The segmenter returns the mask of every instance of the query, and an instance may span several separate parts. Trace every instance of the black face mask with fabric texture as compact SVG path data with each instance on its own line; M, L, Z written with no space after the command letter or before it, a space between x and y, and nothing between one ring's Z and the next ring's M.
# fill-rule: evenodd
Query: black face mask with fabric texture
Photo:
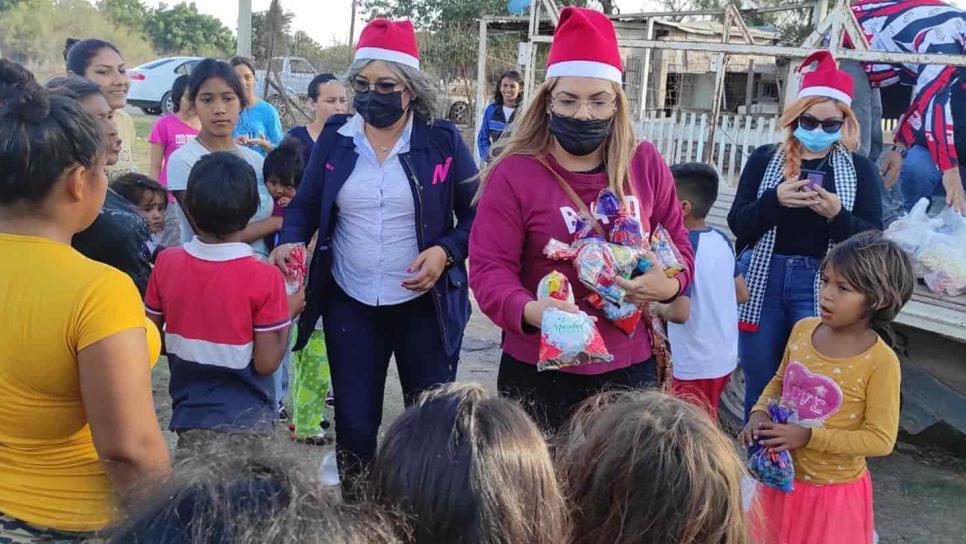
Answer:
M405 112L402 106L402 90L386 94L380 94L372 91L356 92L354 98L354 107L367 123L377 128L387 128L399 120Z
M589 154L599 147L611 132L611 119L597 120L593 119L585 120L561 116L551 112L550 117L549 130L567 153L577 156L583 156Z

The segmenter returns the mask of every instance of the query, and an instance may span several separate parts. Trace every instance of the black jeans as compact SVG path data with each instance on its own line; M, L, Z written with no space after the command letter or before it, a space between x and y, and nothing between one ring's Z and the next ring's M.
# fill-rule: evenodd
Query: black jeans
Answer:
M579 404L600 392L615 389L642 389L656 387L658 383L654 358L632 366L597 375L578 375L552 370L538 372L535 365L522 362L505 353L501 360L498 376L498 390L501 395L518 400L546 435L553 439L564 427Z
M330 287L332 291L323 308L323 322L333 389L338 392L335 397L336 448L344 497L349 501L358 498L358 479L375 453L378 433L382 420L386 377L390 359L394 354L406 406L410 406L423 391L455 379L459 359L446 356L431 293L400 305L372 307L354 300L333 282Z

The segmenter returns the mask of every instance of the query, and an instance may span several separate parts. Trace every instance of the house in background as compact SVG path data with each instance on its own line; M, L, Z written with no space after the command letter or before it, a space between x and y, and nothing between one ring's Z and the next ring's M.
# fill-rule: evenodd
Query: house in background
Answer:
M701 51L653 50L649 66L647 101L647 116L662 110L667 114L674 110L711 112L716 68L716 54ZM782 71L772 56L730 55L727 61L724 97L722 112L777 115L779 108L779 75ZM721 43L723 25L715 21L694 21L680 22L654 20L654 39L660 41L683 41ZM622 51L625 56L625 89L635 111L639 111L637 103L641 94L643 50L627 48ZM618 37L644 39L646 32L645 25L638 21L615 21ZM779 40L779 33L773 29L752 27L748 30L758 45L777 45ZM737 29L733 28L729 39L730 43L746 43Z

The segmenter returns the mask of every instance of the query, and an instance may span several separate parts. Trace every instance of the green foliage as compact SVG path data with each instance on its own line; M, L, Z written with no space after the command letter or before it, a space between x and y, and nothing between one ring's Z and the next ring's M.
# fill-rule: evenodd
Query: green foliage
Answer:
M134 66L152 59L155 55L150 43L140 33L115 24L86 0L21 0L18 5L10 9L0 17L0 49L4 56L23 64L36 73L40 80L64 71L63 50L67 37L81 38L94 37L105 39L115 44L121 51L129 66Z
M199 13L196 6L192 4L181 4L168 8L164 5L150 12L145 23L144 30L151 40L158 53L163 55L190 54L200 56L226 56L235 50L235 36L218 19L212 16Z
M135 31L143 31L149 12L149 11L140 0L101 0L97 5L99 10L107 16L114 23L125 27Z
M0 0L0 13L12 9L22 2L24 0Z

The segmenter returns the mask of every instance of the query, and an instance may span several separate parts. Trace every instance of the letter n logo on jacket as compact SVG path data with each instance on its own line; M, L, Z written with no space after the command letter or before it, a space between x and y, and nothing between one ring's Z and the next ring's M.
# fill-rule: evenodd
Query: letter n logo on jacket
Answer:
M452 157L448 157L443 164L437 164L434 169L432 181L433 185L444 183L451 165L452 161Z

